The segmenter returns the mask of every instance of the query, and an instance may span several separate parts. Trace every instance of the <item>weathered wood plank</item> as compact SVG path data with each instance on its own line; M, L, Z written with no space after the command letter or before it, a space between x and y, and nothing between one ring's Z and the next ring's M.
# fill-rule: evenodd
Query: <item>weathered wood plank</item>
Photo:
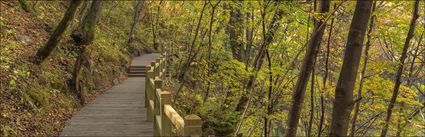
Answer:
M60 136L153 136L153 123L147 121L147 110L145 107L145 79L141 77L135 77L133 78L129 78L118 85L117 85L100 95L93 101L89 103L72 117L71 119L67 121L66 126L60 134ZM152 61L159 57L159 54L148 54L143 56L134 58L132 62L132 66L143 66L148 65Z

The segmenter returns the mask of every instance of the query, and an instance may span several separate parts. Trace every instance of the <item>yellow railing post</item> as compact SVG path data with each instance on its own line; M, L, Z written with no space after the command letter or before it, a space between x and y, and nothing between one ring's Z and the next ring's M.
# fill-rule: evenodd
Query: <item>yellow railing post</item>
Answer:
M160 104L161 100L158 100L157 92L157 89L162 89L162 82L160 78L156 76L155 79L154 83L154 87L153 92L152 92L154 96L153 101L154 99L154 120L153 124L154 132L154 136L161 136L161 125L157 125L159 124L158 120L159 121L162 119L158 119L160 115Z
M148 71L150 71L150 67L151 69L150 65L147 65L146 68L145 83L145 108L148 108L149 102L148 93L147 95L148 90L149 86L148 88L149 84L148 86L149 82L148 84L149 80Z
M160 60L158 57L156 60L156 66L157 64L156 68L155 72L156 70L155 74L157 74L154 76L160 76L161 71L159 70L161 69L160 64Z
M161 56L157 59L159 59L159 70L161 75L159 75L161 79L163 79L162 76L163 78L162 74L163 76L162 69L162 65L163 67L162 63L163 65L162 56Z
M154 61L153 60L150 64L151 67L154 73L154 77L153 78L152 76L153 80L156 75L156 64L155 66L156 62Z
M146 79L145 92L145 93L147 97L147 109L148 107L147 114L147 121L153 121L154 116L153 111L154 113L153 107L151 107L153 102L154 96L154 83L151 82L151 79L154 79L154 72L152 68L147 71Z
M164 79L166 78L166 63L165 56L162 56L160 57L161 61L161 70L162 74L161 78Z
M195 115L191 114L193 115L188 115L184 117L185 123L184 127L183 136L201 136L202 134L202 123L201 118L196 115Z
M170 120L167 116L164 111L164 105L167 105L171 104L171 96L170 92L164 91L162 91L161 96L161 122L162 132L161 136L171 136L172 134L172 125Z

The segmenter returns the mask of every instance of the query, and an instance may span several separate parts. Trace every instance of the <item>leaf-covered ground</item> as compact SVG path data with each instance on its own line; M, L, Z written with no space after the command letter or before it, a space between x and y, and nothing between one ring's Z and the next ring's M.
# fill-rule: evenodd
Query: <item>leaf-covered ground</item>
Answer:
M0 136L57 136L64 126L66 120L81 107L75 94L70 90L68 85L76 58L75 50L69 36L71 31L77 26L80 16L77 14L65 33L60 43L47 60L39 66L32 63L36 52L47 40L50 34L62 17L65 12L68 5L67 1L33 1L29 2L30 8L30 12L24 12L17 1L0 1L0 7L1 11L0 22L1 45L0 58ZM83 65L83 70L80 75L85 77L81 80L83 84L83 89L86 93L86 102L90 101L97 95L104 91L125 78L125 71L129 64L130 54L120 47L127 40L126 35L131 19L131 10L122 14L111 14L107 17L104 15L96 31L96 40L87 49L89 61ZM120 8L130 8L132 2L128 2L120 5ZM124 20L121 25L108 25L112 22L116 22L118 20ZM143 40L135 39L139 44ZM109 11L103 10L104 14ZM111 1L110 6L114 6ZM81 7L77 13L81 11Z

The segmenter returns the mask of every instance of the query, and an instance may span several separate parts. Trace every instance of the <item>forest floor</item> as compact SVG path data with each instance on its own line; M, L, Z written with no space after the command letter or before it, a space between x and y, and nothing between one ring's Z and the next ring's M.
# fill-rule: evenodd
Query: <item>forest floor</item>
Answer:
M30 12L26 12L21 9L17 2L1 1L0 6L1 11L0 22L1 45L0 58L0 124L0 136L57 136L62 129L67 119L71 118L74 113L79 110L81 106L76 96L71 91L68 86L75 60L75 56L69 38L64 38L50 58L40 65L35 65L32 61L36 52L47 40L50 34L66 7L59 3L56 5L38 5L38 11ZM114 85L125 79L125 68L128 64L130 57L119 52L116 52L115 58L91 59L90 67L99 68L94 72L83 73L86 75L94 76L82 81L87 85L84 89L87 93L86 98L86 102L90 101L100 94ZM77 25L71 24L70 30Z

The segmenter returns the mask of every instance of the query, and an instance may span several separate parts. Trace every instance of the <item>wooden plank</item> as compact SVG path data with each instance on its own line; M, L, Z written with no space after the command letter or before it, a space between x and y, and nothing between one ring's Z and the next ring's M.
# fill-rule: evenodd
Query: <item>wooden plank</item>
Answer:
M72 117L71 119L67 121L63 130L60 134L60 136L152 136L153 127L153 123L147 121L147 108L144 107L146 103L145 100L145 85L146 83L145 78L138 77L134 78L129 78L121 83L113 87L97 97L95 100L89 103ZM147 65L152 61L159 57L159 54L148 54L143 56L134 58L132 62L132 66L143 66Z

